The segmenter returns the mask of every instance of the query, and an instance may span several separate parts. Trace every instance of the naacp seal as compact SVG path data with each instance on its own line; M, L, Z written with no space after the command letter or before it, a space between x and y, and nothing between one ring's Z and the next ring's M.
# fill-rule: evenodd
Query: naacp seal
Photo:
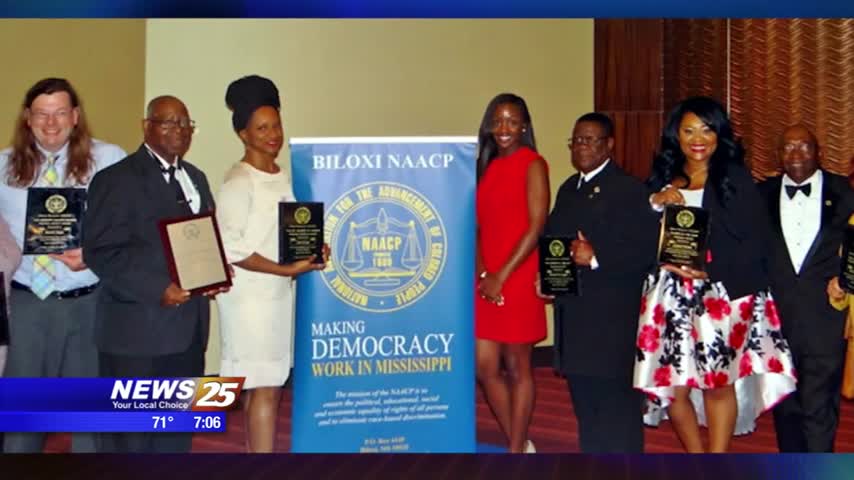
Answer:
M45 202L45 207L49 213L56 214L64 212L66 209L68 204L66 199L63 195L55 194L48 197Z
M691 211L687 210L681 210L676 216L676 221L679 226L683 228L688 228L693 225L695 220L694 215Z
M362 184L341 195L325 213L325 234L332 250L327 268L321 273L324 283L336 297L355 308L372 312L388 312L405 308L417 302L427 294L440 277L447 257L447 244L446 231L438 211L424 195L409 186L393 182L378 181Z
M304 225L308 223L311 219L311 212L307 207L303 206L296 209L294 213L294 219L298 225Z
M549 247L549 251L553 257L560 257L564 255L565 249L563 242L559 240L555 239L550 242Z

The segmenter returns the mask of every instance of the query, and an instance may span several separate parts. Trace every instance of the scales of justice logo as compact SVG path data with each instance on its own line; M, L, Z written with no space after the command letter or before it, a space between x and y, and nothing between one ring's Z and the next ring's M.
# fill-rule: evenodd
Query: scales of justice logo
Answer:
M353 307L372 312L389 312L404 308L417 302L431 289L441 275L447 255L447 242L445 228L437 210L424 195L408 186L399 183L379 181L359 185L340 196L327 211L324 223L332 254L322 277L328 288L340 299Z

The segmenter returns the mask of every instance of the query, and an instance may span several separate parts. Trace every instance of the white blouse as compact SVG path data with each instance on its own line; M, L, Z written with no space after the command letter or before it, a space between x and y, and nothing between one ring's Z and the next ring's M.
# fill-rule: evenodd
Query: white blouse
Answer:
M704 191L704 187L703 189L690 190L684 189L679 189L679 191L685 199L685 205L692 207L702 207L702 203Z

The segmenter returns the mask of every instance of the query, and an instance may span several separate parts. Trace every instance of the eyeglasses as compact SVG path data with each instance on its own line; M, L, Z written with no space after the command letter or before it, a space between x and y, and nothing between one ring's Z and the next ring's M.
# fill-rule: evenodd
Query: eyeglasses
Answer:
M797 150L805 153L809 153L813 147L812 143L800 142L795 143L787 143L783 145L783 151L787 153L791 153Z
M584 145L588 145L595 146L600 144L604 140L608 138L608 137L579 136L571 137L572 138L567 139L568 146Z
M178 121L172 120L146 119L149 121L156 124L160 125L160 128L165 131L173 131L179 128L192 131L196 130L196 122L192 120L182 120Z
M40 123L38 124L47 123L51 119L58 121L63 121L71 116L71 110L60 110L55 112L33 111L30 112L30 120L35 123Z

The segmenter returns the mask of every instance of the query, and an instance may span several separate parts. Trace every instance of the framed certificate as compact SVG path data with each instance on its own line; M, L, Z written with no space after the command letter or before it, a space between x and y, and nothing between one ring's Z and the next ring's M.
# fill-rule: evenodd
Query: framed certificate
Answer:
M669 205L665 207L661 225L658 260L660 264L670 264L678 266L687 266L699 271L705 271L710 215L708 211L702 208L674 205Z
M842 289L849 293L854 293L854 226L849 225L845 229L842 246L842 253L839 278L839 284Z
M87 190L80 188L29 188L28 192L23 249L23 255L61 253L66 250L79 248L82 222L86 206Z
M4 272L0 272L0 345L9 345L9 333L10 329L9 325L8 304L6 296L5 276Z
M571 248L572 237L552 236L542 236L538 242L540 291L545 295L557 296L565 294L579 294L579 287L577 267L571 256Z
M211 212L202 214L172 219L161 220L158 225L171 278L178 286L195 294L216 288L232 285L223 247L215 216Z
M323 263L324 227L324 212L323 203L311 202L280 202L279 207L279 264L285 264L317 255L313 263Z

